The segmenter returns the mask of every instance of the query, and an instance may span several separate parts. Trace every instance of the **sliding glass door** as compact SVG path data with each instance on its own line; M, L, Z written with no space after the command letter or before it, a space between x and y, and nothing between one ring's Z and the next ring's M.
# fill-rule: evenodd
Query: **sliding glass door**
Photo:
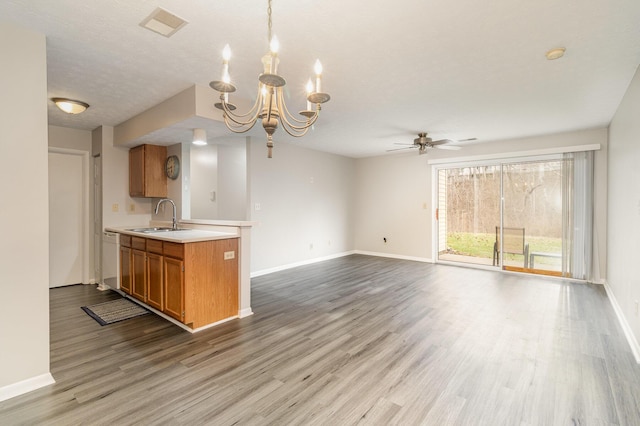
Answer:
M502 164L503 192L502 254L503 268L507 269L558 275L562 274L563 232L563 207L570 209L569 205L563 206L563 175L564 161L560 160L552 160Z
M571 277L586 278L590 259L590 196L591 190L589 169L593 166L582 158L584 152L559 156L517 161L513 160L492 164L437 168L437 260L485 265L508 270Z
M493 265L494 261L493 254L495 238L495 226L500 223L500 165L484 165L442 169L438 170L438 259L450 261L486 265Z

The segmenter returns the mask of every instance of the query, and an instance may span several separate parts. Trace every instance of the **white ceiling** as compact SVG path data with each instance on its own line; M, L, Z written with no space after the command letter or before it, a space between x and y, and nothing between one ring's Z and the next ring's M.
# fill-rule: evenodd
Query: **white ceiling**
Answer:
M397 142L411 142L418 131L428 131L433 138L479 138L476 143L608 126L640 61L640 0L395 0L273 0L273 30L280 40L280 74L287 78L290 110L304 109L303 91L317 57L324 63L323 87L333 98L323 108L319 121L308 135L296 140L280 130L275 133L274 143L285 142L353 157L382 155ZM204 86L220 77L221 50L226 42L232 47L231 75L238 88L238 96L253 99L261 67L260 58L267 51L266 0L3 0L0 4L0 18L47 35L48 96L77 98L92 105L83 115L70 116L49 105L49 124L89 130L102 125L115 126L195 84ZM138 26L158 5L190 22L169 39ZM153 136L157 138L190 140L191 130L173 128ZM211 140L230 135L218 122L205 123ZM545 60L545 51L558 46L567 47L566 57L555 61ZM265 133L258 127L250 133L260 139Z

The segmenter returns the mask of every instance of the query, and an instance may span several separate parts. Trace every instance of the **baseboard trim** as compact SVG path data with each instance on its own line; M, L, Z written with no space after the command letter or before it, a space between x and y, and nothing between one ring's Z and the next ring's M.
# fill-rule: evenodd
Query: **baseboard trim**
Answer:
M55 383L55 380L50 373L40 375L6 386L0 388L0 402L35 390Z
M251 272L250 277L253 278L297 267L316 263L328 260L334 259L351 255L356 253L356 251L349 251L347 252L343 252L327 256L316 258L306 260L280 266L259 271Z
M640 346L637 340L634 335L632 330L628 323L620 306L611 288L606 280L603 283L608 297L612 306L614 310L628 342L634 357L637 363L640 364Z
M241 309L238 314L238 318L244 318L253 315L253 312L251 308L244 308L246 309Z
M364 255L389 258L404 260L414 261L426 263L434 263L433 259L420 257L400 255L385 253L356 250L355 253Z

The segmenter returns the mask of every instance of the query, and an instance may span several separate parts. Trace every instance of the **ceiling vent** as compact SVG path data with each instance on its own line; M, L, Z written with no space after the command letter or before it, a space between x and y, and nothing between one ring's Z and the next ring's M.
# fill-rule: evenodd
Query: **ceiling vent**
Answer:
M162 35L166 37L170 37L188 23L186 21L162 8L158 7L146 18L140 23L140 26Z

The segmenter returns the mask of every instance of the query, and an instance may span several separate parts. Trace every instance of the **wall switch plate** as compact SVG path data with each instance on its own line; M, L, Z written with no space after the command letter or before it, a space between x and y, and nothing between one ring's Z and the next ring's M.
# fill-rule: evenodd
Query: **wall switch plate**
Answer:
M235 258L235 251L226 251L228 252L224 252L224 260L230 260Z

